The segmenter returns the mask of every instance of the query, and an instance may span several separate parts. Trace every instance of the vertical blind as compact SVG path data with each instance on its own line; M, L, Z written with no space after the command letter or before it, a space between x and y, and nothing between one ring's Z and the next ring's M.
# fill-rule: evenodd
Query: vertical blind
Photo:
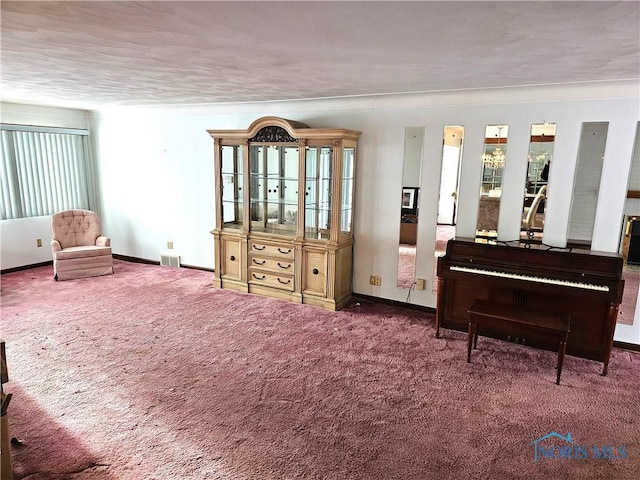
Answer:
M64 209L77 208L90 209L90 202L88 169L88 131L84 130L26 126L1 124L0 145L0 214L2 219L10 219L48 215Z

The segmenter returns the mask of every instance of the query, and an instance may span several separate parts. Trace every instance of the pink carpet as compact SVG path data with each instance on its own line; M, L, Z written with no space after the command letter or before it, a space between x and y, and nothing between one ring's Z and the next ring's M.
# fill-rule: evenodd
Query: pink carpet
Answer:
M624 289L622 302L619 308L618 323L630 325L634 324L637 297L640 292L640 267L634 266L625 266L623 272L623 277L625 280L625 289Z
M322 480L529 479L640 479L640 354L614 348L608 376L600 377L601 364L573 357L566 358L560 386L555 385L555 354L482 338L470 364L466 364L466 339L462 333L445 331L443 339L435 339L432 315L356 300L343 310L335 312L211 288L211 273L116 262L116 275L54 283L50 266L2 275L2 337L6 340L10 380L5 389L14 394L9 410L10 434L23 442L12 449L16 479L110 479Z
M400 288L408 289L412 288L416 278L415 273L416 249L416 245L404 244L399 244L398 276L397 283L397 287Z

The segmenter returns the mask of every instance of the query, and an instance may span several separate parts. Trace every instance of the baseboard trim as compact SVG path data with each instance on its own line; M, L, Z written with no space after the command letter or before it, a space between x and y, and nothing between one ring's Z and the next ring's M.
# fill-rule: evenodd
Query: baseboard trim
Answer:
M367 303L377 303L389 305L401 308L404 308L423 312L435 315L437 309L430 307L403 302L395 300L388 299L361 294L353 293L350 304L352 304L361 300Z
M136 263L152 265L160 265L160 260L156 261L148 259L137 257L129 256L118 254L113 254L113 258L118 260Z
M42 262L4 269L0 271L0 274L5 274L36 268L48 266L53 266L53 259L48 261ZM151 265L160 265L160 261L156 261L142 258L117 254L113 254L113 258L118 260ZM203 267L184 264L181 264L181 268L200 270L215 273L214 269Z
M151 260L138 257L129 256L118 254L113 254L113 258L119 260L126 261L134 263L138 263L152 265L160 265L160 261ZM180 264L180 268L184 268L205 271L210 272L214 272L214 269L203 267L184 264Z
M194 266L185 264L181 264L181 268L184 268L198 270L214 273L215 271L214 269L210 268L202 267L198 266Z
M4 274L9 273L25 270L42 267L49 266L53 266L53 260L49 260L49 261L42 262L34 264L32 264L16 267L5 269L0 271L0 274Z
M618 341L613 341L613 346L617 348L635 351L640 351L640 345L631 343Z

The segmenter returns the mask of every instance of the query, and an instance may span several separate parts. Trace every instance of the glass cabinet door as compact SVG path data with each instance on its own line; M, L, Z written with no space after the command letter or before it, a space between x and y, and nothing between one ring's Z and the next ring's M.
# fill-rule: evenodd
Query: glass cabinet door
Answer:
M331 220L331 183L333 148L329 146L310 146L306 148L305 163L305 238L320 239L329 239L329 232Z
M355 148L344 148L343 153L342 180L341 218L341 233L346 234L350 233L352 229L353 191L354 179L354 172Z
M243 220L243 174L242 169L243 161L242 146L221 146L221 170L222 204L222 221L224 228L242 228Z
M251 188L250 211L253 231L275 232L286 235L295 235L298 213L298 147L294 146L252 145L250 149L250 180Z

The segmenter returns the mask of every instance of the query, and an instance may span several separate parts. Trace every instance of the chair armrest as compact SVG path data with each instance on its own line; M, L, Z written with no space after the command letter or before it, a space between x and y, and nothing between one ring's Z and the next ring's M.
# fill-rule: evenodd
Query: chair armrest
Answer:
M51 245L53 253L54 252L61 251L62 249L61 244L56 240L51 240Z
M111 246L110 245L111 240L110 237L103 236L99 236L96 240L96 246L107 247Z

